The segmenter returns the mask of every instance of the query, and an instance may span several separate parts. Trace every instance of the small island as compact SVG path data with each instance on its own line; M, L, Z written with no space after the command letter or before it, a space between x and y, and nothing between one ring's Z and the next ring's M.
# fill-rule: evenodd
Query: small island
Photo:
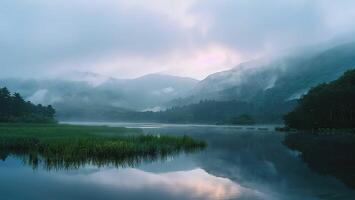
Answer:
M12 94L5 88L0 88L0 159L4 160L9 156L17 156L23 158L24 162L31 165L36 169L41 163L47 169L64 169L76 168L88 164L93 164L98 166L113 165L117 167L134 166L143 161L150 161L158 159L163 159L181 152L187 153L201 149L205 147L206 143L202 141L194 139L188 136L146 135L139 129L102 126L86 126L57 124L55 118L55 109L51 106L34 105L32 102L26 102L19 93Z

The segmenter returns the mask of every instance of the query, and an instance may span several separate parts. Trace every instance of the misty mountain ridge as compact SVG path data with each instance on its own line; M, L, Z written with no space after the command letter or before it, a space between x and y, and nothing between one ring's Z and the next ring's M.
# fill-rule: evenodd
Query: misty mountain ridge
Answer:
M184 105L197 102L201 100L214 100L223 101L236 100L263 104L273 102L285 102L297 99L308 91L312 87L320 83L334 80L340 76L345 70L355 68L355 42L337 45L328 49L321 49L309 51L305 50L306 53L299 52L294 54L288 54L284 56L277 57L273 60L256 60L240 64L233 69L209 75L206 79L200 81L186 97L172 101L172 105Z
M151 74L133 79L117 79L110 77L105 77L98 74L82 72L84 73L78 73L58 79L37 80L33 79L17 79L13 78L0 80L0 85L6 86L11 90L22 93L24 98L35 103L46 104L51 104L57 108L59 117L60 116L70 110L84 112L84 110L97 110L96 107L106 111L111 109L120 110L148 110L152 109L159 110L161 105L173 99L185 94L194 87L198 80L167 75L157 74ZM96 80L102 80L101 84Z
M106 115L113 116L127 116L122 113L130 113L130 115L138 115L136 111L160 111L170 107L195 104L187 108L180 108L187 110L196 110L195 107L203 107L210 102L198 103L202 100L208 100L226 102L229 106L228 101L237 101L236 105L243 102L248 103L250 114L260 117L259 122L266 119L278 120L285 113L292 109L296 101L311 88L320 83L334 80L340 76L347 70L355 67L355 42L331 46L325 49L316 47L285 54L270 58L255 60L240 64L232 69L212 74L200 82L194 79L160 74L150 74L134 79L119 79L88 72L78 72L61 78L44 80L20 79L0 79L0 85L6 86L13 91L20 92L26 99L35 103L52 104L57 110L59 119L89 119L94 115L96 120L101 118L108 119ZM177 107L172 111L180 113ZM139 118L145 119L145 115ZM134 120L134 116L129 116ZM220 105L216 103L212 105Z

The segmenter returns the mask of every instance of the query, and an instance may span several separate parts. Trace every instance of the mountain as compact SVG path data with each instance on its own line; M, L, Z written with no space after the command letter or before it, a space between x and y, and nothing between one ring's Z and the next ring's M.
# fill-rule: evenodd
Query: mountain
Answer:
M307 93L309 89L323 82L328 82L336 79L347 70L355 67L355 42L336 45L322 45L277 56L272 58L255 60L241 64L230 70L213 74L199 82L193 79L159 74L151 74L134 79L117 79L92 73L76 73L55 79L41 80L0 79L0 86L6 86L13 91L20 92L26 99L35 103L50 104L57 108L59 119L119 119L160 120L168 117L172 123L176 118L183 122L206 121L204 114L216 116L208 116L208 120L231 118L244 114L252 115L258 123L269 123L281 120L282 115L292 110L301 96ZM149 111L159 111L170 106L174 108L155 114ZM210 113L200 111L203 109L209 109ZM242 108L233 105L247 105ZM148 111L140 113L135 111ZM224 117L222 113L228 113Z
M79 119L84 116L97 115L113 110L123 112L129 110L149 110L154 109L159 110L161 105L173 99L184 95L195 86L198 81L193 79L167 75L157 74L152 74L134 79L117 79L109 77L102 77L98 75L90 73L85 73L80 76L75 75L54 79L41 80L27 79L4 79L0 80L0 86L5 86L13 91L22 93L24 98L35 103L46 104L51 104L56 108L58 117L63 118ZM95 80L94 84L91 80Z
M191 89L195 87L198 81L194 79L160 74L150 74L134 79L129 79L125 80L119 79L111 79L102 84L98 86L99 89L104 90L108 90L113 91L118 88L120 89L120 93L124 96L126 101L123 107L139 110L151 110L156 111L162 109L163 104L172 100L186 95Z
M256 103L262 105L270 103L275 103L286 102L298 99L312 87L322 82L327 82L336 79L347 70L355 67L355 43L345 43L347 44L336 45L331 48L300 52L293 54L289 54L269 60L257 60L241 64L231 70L215 73L198 83L191 93L184 98L173 101L176 104L187 104L206 99L213 100L236 100Z

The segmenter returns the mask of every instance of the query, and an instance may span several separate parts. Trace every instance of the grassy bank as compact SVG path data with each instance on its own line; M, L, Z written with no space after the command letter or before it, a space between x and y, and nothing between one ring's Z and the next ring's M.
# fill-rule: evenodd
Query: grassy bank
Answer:
M180 152L190 152L199 149L204 148L206 144L187 136L180 137L174 136L161 136L143 135L141 130L115 127L99 126L81 126L73 125L43 124L0 124L0 157L3 159L10 155L21 156L25 162L30 164L35 168L42 162L48 169L55 168L75 168L87 164L92 164L100 166L111 164L117 166L132 166L146 160L150 160L161 159Z

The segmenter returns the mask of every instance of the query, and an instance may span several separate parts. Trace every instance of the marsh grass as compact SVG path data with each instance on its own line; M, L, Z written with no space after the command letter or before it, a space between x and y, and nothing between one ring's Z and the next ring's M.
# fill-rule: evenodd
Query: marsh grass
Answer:
M188 136L164 136L144 135L140 129L132 129L115 127L99 126L85 126L48 124L0 124L0 159L5 159L10 155L21 157L25 163L30 164L33 168L37 168L41 163L47 170L56 169L65 169L78 168L87 164L98 166L103 166L112 165L118 167L131 167L143 162L164 159L182 152L189 153L203 148L207 145L202 141L196 140Z

